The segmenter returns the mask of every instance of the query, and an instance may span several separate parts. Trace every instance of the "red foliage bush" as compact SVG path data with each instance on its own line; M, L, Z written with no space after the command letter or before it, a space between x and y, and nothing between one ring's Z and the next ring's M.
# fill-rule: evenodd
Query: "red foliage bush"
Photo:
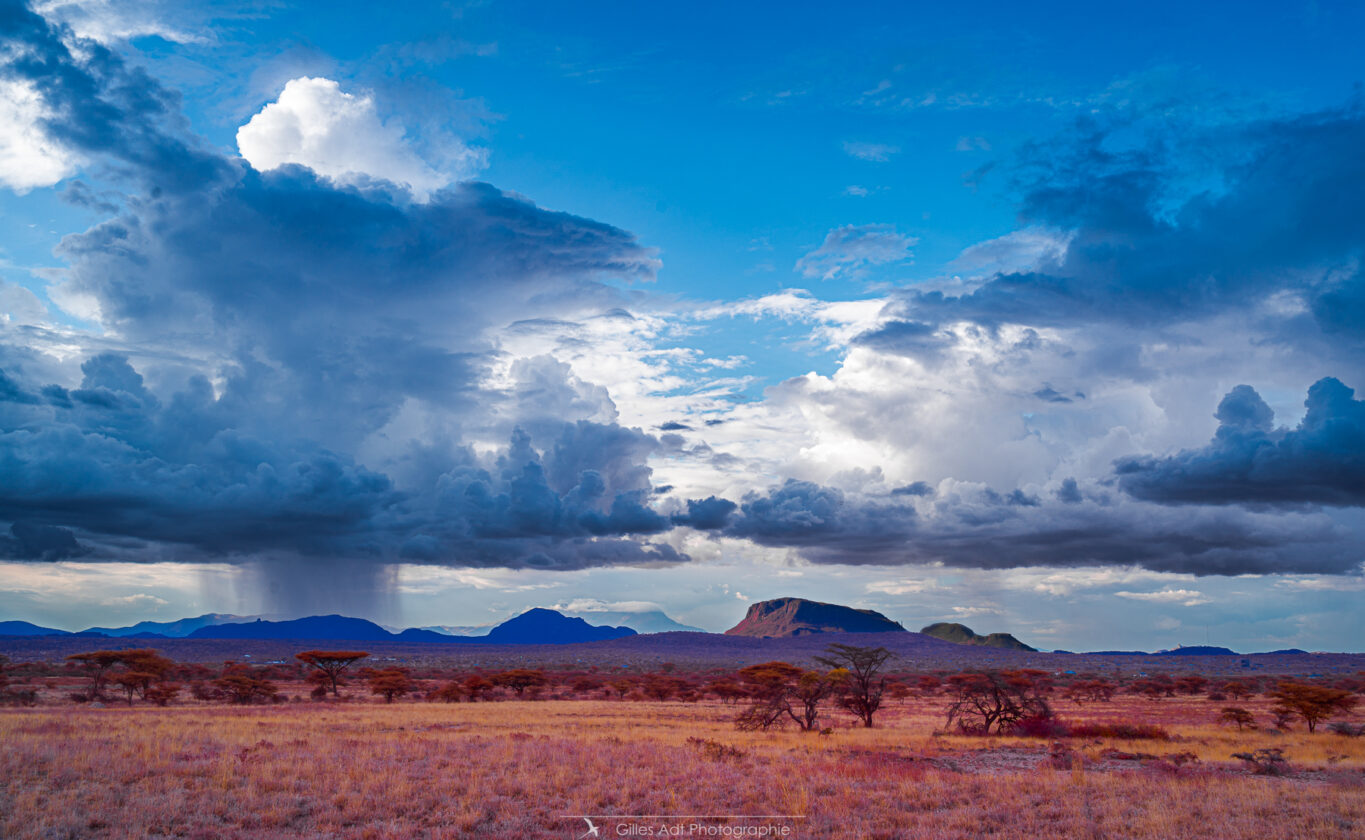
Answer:
M1031 716L1022 719L1015 723L1008 733L1020 737L1047 738L1051 739L1067 737L1073 733L1066 723L1054 717L1042 716Z

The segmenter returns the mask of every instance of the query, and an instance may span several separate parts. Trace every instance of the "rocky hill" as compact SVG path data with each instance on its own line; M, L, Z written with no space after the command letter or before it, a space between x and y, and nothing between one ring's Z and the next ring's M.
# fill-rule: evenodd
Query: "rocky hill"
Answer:
M759 602L752 605L743 619L734 627L726 631L724 635L770 638L779 638L818 633L855 633L906 632L902 625L875 611L788 597Z
M955 643L1029 652L1037 651L1036 649L1021 642L1008 633L993 633L986 635L979 635L963 624L957 623L940 622L925 627L919 632L932 637Z

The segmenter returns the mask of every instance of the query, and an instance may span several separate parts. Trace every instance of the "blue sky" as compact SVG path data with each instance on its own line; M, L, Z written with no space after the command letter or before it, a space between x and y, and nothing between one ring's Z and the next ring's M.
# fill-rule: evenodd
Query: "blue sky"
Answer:
M12 479L0 500L0 613L62 628L216 611L293 614L342 610L400 624L482 624L532 606L649 605L711 630L730 626L752 600L793 594L877 608L912 626L959 618L981 631L1008 630L1042 647L1151 646L1210 641L1242 648L1337 648L1359 636L1365 453L1362 257L1362 11L1353 4L855 6L590 4L313 5L53 1L5 5L0 169L0 463Z

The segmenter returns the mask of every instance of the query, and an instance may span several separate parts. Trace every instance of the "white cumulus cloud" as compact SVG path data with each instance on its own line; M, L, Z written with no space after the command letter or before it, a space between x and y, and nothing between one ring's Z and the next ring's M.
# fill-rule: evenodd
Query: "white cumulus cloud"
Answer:
M453 165L443 169L434 168L415 153L408 143L404 126L395 120L381 120L373 96L343 92L338 82L325 78L301 77L288 82L276 101L268 104L236 132L239 152L257 171L267 171L288 164L300 164L338 183L361 184L378 178L407 188L418 201L425 200L431 193L471 173L481 163L481 154L463 147L445 156Z

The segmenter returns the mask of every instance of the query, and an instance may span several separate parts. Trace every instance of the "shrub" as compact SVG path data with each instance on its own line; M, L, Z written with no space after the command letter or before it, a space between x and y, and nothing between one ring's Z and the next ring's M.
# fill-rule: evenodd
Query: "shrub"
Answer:
M1266 775L1279 776L1287 774L1291 770L1287 760L1283 755L1283 750L1279 748L1261 748L1252 753L1235 753L1232 757L1240 759L1250 765L1252 772L1258 775Z
M37 702L37 690L29 686L20 685L7 688L0 692L0 702L6 705L25 706L34 706Z
M1019 720L1008 733L1020 737L1043 738L1055 739L1068 737L1071 733L1070 728L1063 722L1055 717L1045 716L1032 716Z
M1094 738L1106 738L1124 740L1156 740L1165 741L1170 739L1169 733L1161 727L1153 724L1121 723L1089 723L1070 726L1070 733L1073 737Z
M737 761L745 756L744 752L732 746L716 741L694 737L688 737L687 744L698 752L705 758L716 761Z
M1360 737L1365 735L1365 724L1355 725L1345 722L1335 722L1328 725L1327 729L1335 734L1350 737Z

